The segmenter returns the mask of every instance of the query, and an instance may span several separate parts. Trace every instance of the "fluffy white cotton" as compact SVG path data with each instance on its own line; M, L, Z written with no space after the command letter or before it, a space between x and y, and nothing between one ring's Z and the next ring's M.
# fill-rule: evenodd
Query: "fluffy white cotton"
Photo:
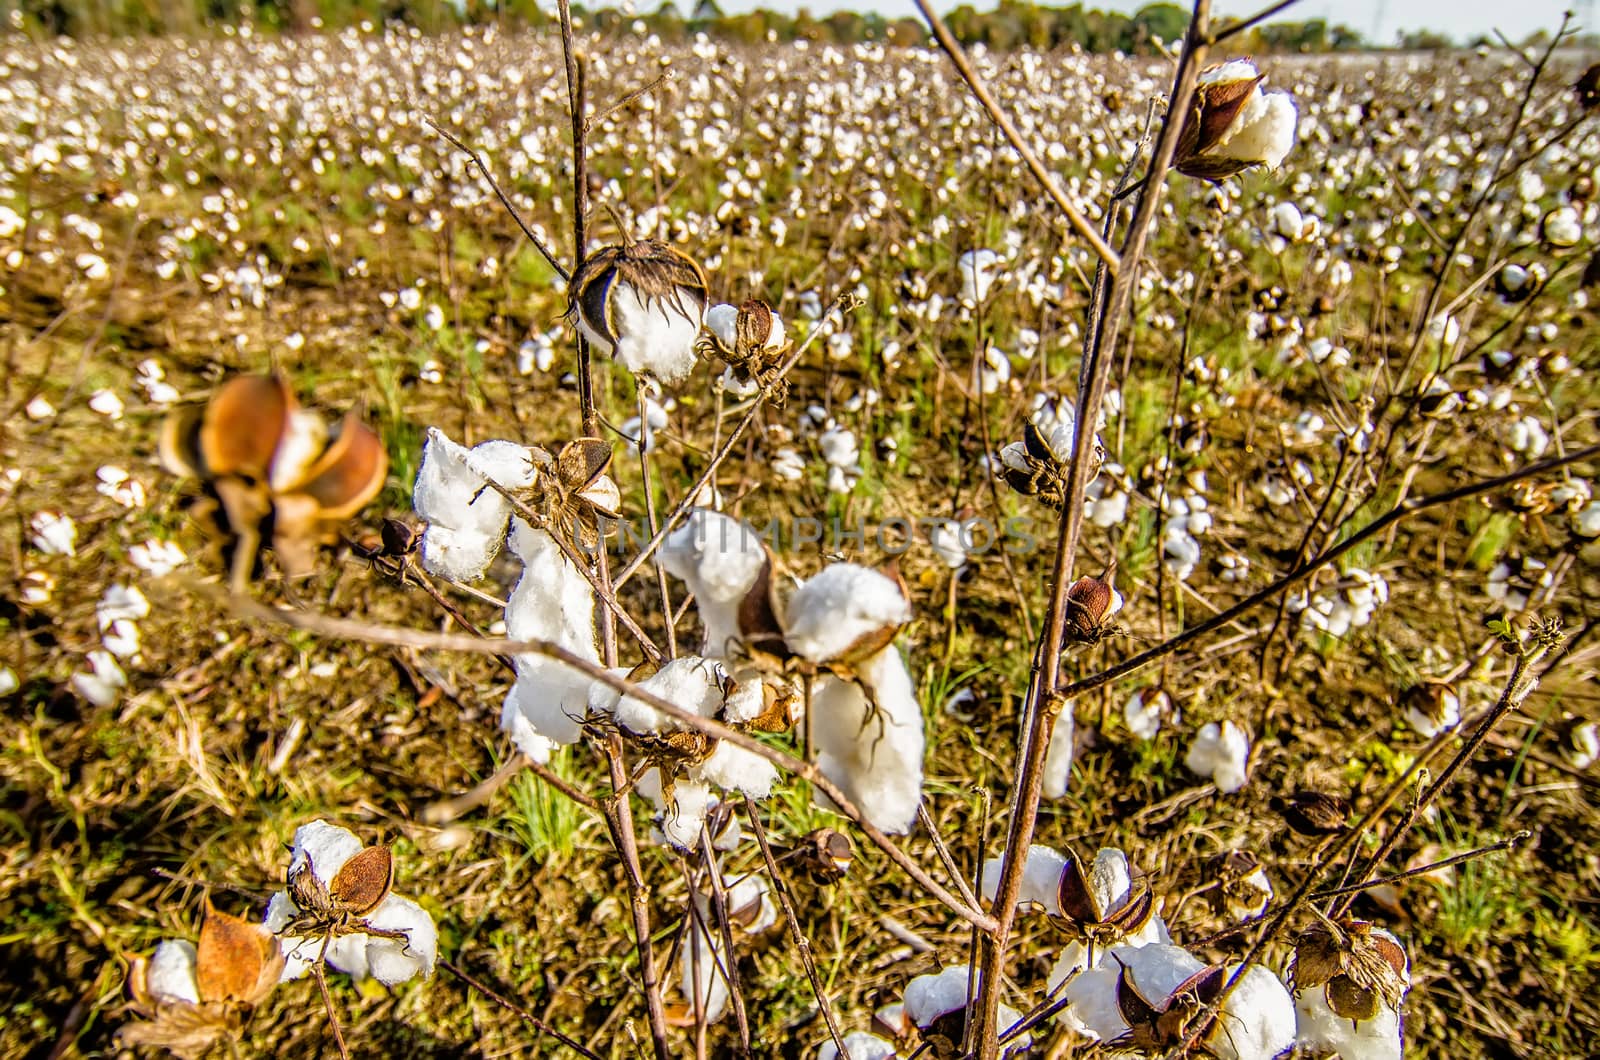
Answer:
M1125 703L1124 719L1130 731L1139 739L1148 741L1154 738L1159 731L1164 714L1170 706L1170 698L1164 690L1157 688L1146 688L1134 692Z
M962 283L961 298L964 304L974 306L986 297L993 283L1000 258L998 252L985 248L964 252L957 261Z
M1337 1053L1342 1060L1400 1060L1403 1054L1402 1031L1398 1011L1380 1005L1378 1014L1371 1020L1357 1022L1335 1014L1327 1004L1326 986L1301 991L1296 1000L1299 1043L1308 1050Z
M1185 759L1185 765L1192 772L1212 779L1219 791L1230 794L1242 789L1248 778L1249 739L1243 730L1230 719L1219 724L1211 723L1204 726L1196 737Z
M295 874L308 867L314 877L328 885L348 861L363 849L364 845L355 834L346 829L320 819L298 827L293 837L289 873Z
M889 834L907 834L915 823L922 788L924 741L922 713L910 677L897 650L890 646L857 667L858 676L873 690L877 706L876 712L858 686L830 676L819 681L811 703L813 736L818 753L818 767L878 827ZM818 803L828 805L819 791Z
M648 373L664 384L674 384L688 376L696 362L695 342L704 316L694 300L686 297L677 301L643 298L629 283L616 281L608 299L617 341L615 349L598 334L584 325L583 332L603 350L608 350L634 374Z
M796 590L787 607L786 640L790 649L812 662L822 663L842 657L860 638L882 631L886 626L902 626L911 619L910 605L898 585L882 574L854 564L835 563L806 581Z
M670 803L660 791L659 773L657 773L656 790L653 796L646 792L642 782L638 789L648 798L653 798L660 813L656 826L663 838L674 847L685 850L696 850L705 818L717 801L706 784L680 779L675 784Z
M1164 920L1159 916L1152 915L1137 931L1124 935L1119 939L1103 940L1093 948L1081 940L1075 939L1063 946L1047 978L1047 987L1053 994L1070 977L1086 969L1100 967L1111 944L1124 947L1140 947L1152 945L1171 945L1172 939Z
M30 523L30 540L34 547L46 555L75 556L77 529L71 517L60 512L48 510L36 512Z
M432 917L415 902L399 896L390 895L364 919L374 929L404 932L406 939L398 939L362 934L353 937L365 940L364 945L344 962L331 962L333 966L357 979L369 976L386 985L392 986L420 975L425 979L431 978L437 954L437 930Z
M1272 1060L1295 1045L1297 1029L1295 1003L1288 990L1275 974L1261 965L1254 965L1245 971L1220 1009L1216 1023L1205 1039L1211 1053L1218 1060ZM1228 968L1229 977L1237 974L1238 964Z
M1060 916L1059 889L1061 877L1069 860L1054 848L1041 844L1032 844L1028 851L1017 901L1018 908L1036 907L1051 916ZM995 900L1005 859L998 857L985 859L981 880L981 891L983 898L991 903Z
M108 651L97 649L87 653L85 658L90 669L72 674L71 683L74 690L87 701L98 707L105 707L115 703L128 682L126 675L112 654Z
M969 971L965 964L950 965L937 973L915 977L907 985L904 993L903 1010L905 1018L918 1028L926 1028L941 1016L965 1007L968 995ZM1002 1003L999 1007L999 1024L1001 1028L1008 1028L1022 1020L1022 1013ZM1031 1036L1024 1034L1006 1043L1001 1054L1006 1055L1027 1049L1031 1043Z
M1118 981L1124 967L1141 997L1158 1006L1175 988L1204 967L1203 963L1180 947L1157 943L1143 946L1120 946L1112 948L1095 967L1085 969L1064 985L1063 994L1069 1004L1062 1014L1063 1021L1085 1035L1102 1040L1113 1040L1130 1030L1117 1002Z
M1064 798L1068 790L1075 753L1075 707L1070 701L1063 708L1053 728L1043 769L1043 797L1053 800Z
M722 686L727 674L719 663L696 656L686 656L666 662L657 673L637 683L639 687L694 715L706 718L715 716L724 701ZM632 732L642 734L675 731L684 728L681 724L653 706L633 696L621 696L614 712L617 722Z
M164 1001L180 1001L198 1005L200 1000L197 979L197 947L187 940L164 940L155 949L146 967L146 988L152 996Z
M659 554L663 569L684 582L692 594L705 631L702 653L708 657L725 658L739 637L738 610L766 563L766 554L760 537L746 522L703 508L692 508L685 523L666 537Z
M778 778L776 767L769 761L761 756L725 741L719 742L715 750L706 760L688 771L691 778L728 790L736 791L755 799L764 799L769 795Z
M1294 145L1298 111L1291 95L1283 92L1267 93L1257 84L1239 108L1232 123L1206 154L1277 168ZM1245 60L1234 60L1200 78L1201 84L1252 79L1259 75L1255 65Z
M430 427L413 492L413 507L429 524L423 535L421 550L425 569L455 581L469 581L481 576L504 542L511 509L509 501L486 483L491 479L508 489L525 488L533 482L534 473L528 449L506 441L490 441L468 450L452 441L441 431Z
M845 1034L842 1041L851 1060L896 1060L897 1054L896 1047L891 1043L871 1033L858 1031ZM838 1060L839 1052L837 1044L830 1038L819 1047L816 1060Z
M137 587L114 584L108 588L96 608L97 624L103 632L119 621L135 621L147 617L150 610L148 599Z
M508 601L505 616L507 634L512 640L539 639L552 641L589 662L598 664L593 617L594 593L587 579L569 560L549 533L516 519L511 531L511 550L524 564L524 571ZM517 679L503 706L501 725L517 742L520 749L538 761L540 744L535 735L562 745L577 741L587 708L591 681L586 674L545 656L528 653L516 656Z

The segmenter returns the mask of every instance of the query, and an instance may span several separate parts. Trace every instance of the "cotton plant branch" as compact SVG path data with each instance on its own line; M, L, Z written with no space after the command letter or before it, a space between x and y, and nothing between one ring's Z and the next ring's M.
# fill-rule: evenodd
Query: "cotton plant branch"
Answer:
M441 957L436 961L439 966L462 981L469 989L480 994L495 1004L510 1011L539 1032L550 1036L586 1060L601 1060L598 1056L578 1042L554 1028L521 1006L504 997L451 962Z
M842 790L814 765L715 720L690 713L653 692L615 674L554 643L543 640L510 641L484 640L465 635L444 634L327 615L319 612L270 607L246 596L227 593L214 585L169 575L163 584L210 601L239 618L285 626L328 638L480 655L501 652L537 654L556 661L621 694L642 701L687 728L721 739L759 756L823 792L836 806L838 813L852 821L869 840L931 896L962 919L988 933L998 925L995 918L966 903L934 879L861 812Z
M1496 853L1516 848L1532 837L1532 831L1520 830L1507 838L1437 861L1387 876L1372 878L1359 883L1349 884L1317 892L1310 897L1313 901L1350 895L1379 886L1388 885L1432 873Z
M1312 558L1240 602L1146 650L1099 672L1058 687L1057 695L1071 699L1104 686L1177 652L1210 633L1237 620L1244 614L1272 600L1280 593L1307 579L1318 570L1404 519L1425 510L1505 488L1518 482L1580 462L1600 457L1600 443L1569 452L1565 455L1533 463L1511 472L1424 497L1407 500L1364 526L1349 537Z
M739 1034L741 1056L748 1058L751 1054L751 1037L745 998L738 969L728 903L728 889L722 875L708 822L702 820L699 842L700 853L712 891L712 909L723 946L723 952L720 956L713 952L713 957L719 959L728 982L729 994ZM698 922L700 915L691 894L688 910L689 915Z
M1052 596L1045 633L1037 649L1023 723L1025 729L1020 748L1021 763L1013 791L1009 829L994 906L998 929L979 939L980 982L972 1040L979 1060L996 1060L999 1053L999 1000L1004 980L1005 952L1016 913L1028 848L1032 842L1042 788L1045 759L1056 719L1068 699L1056 692L1066 624L1066 592L1071 583L1084 515L1084 490L1088 482L1098 419L1123 318L1127 315L1145 243L1180 136L1199 69L1205 58L1210 0L1197 0L1179 60L1169 105L1146 175L1144 191L1140 194L1096 328L1091 327L1080 375L1073 442L1051 581Z
M996 100L942 19L925 0L916 0L917 7L929 25L938 42L974 95L1060 211L1075 234L1086 243L1113 272L1120 270L1121 258L1084 215L1066 196L1053 175L1036 153L1027 143L1013 122Z

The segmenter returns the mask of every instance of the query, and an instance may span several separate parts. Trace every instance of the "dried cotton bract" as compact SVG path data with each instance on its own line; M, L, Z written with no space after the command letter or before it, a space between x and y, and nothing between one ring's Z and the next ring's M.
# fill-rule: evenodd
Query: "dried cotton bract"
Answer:
M1287 92L1267 93L1260 87L1267 77L1249 59L1240 59L1212 66L1199 75L1192 104L1177 145L1174 168L1185 175L1218 182L1258 164L1276 169L1294 146L1297 116L1294 100Z
M1404 1052L1399 1008L1410 983L1409 961L1396 936L1365 921L1347 919L1334 924L1319 924L1306 931L1297 942L1291 973L1298 1014L1300 1043L1307 1048L1336 1052L1347 1060L1398 1060Z
M649 240L605 247L586 257L570 280L569 315L583 335L636 374L648 374L665 384L680 382L693 370L697 343L708 302L706 277L697 263L665 243Z

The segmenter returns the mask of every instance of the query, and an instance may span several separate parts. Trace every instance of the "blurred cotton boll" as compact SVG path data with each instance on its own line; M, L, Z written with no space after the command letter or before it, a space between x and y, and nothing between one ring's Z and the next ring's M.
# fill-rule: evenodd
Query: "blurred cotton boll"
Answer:
M1231 794L1240 790L1248 780L1249 739L1242 728L1230 719L1219 723L1208 723L1198 733L1185 758L1185 765L1191 772L1211 778L1220 792Z

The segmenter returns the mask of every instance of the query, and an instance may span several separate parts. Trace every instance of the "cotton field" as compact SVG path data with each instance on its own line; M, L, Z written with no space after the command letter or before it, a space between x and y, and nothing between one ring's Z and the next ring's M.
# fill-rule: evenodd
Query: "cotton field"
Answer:
M1595 372L1600 369L1600 69L1553 26L1549 50L1250 57L1204 21L1160 56L656 38L642 22L596 33L579 21L569 34L489 27L106 41L0 39L0 771L6 976L0 1046L7 1055L910 1057L1208 1056L1226 1059L1589 1055L1597 1010L1600 535Z

